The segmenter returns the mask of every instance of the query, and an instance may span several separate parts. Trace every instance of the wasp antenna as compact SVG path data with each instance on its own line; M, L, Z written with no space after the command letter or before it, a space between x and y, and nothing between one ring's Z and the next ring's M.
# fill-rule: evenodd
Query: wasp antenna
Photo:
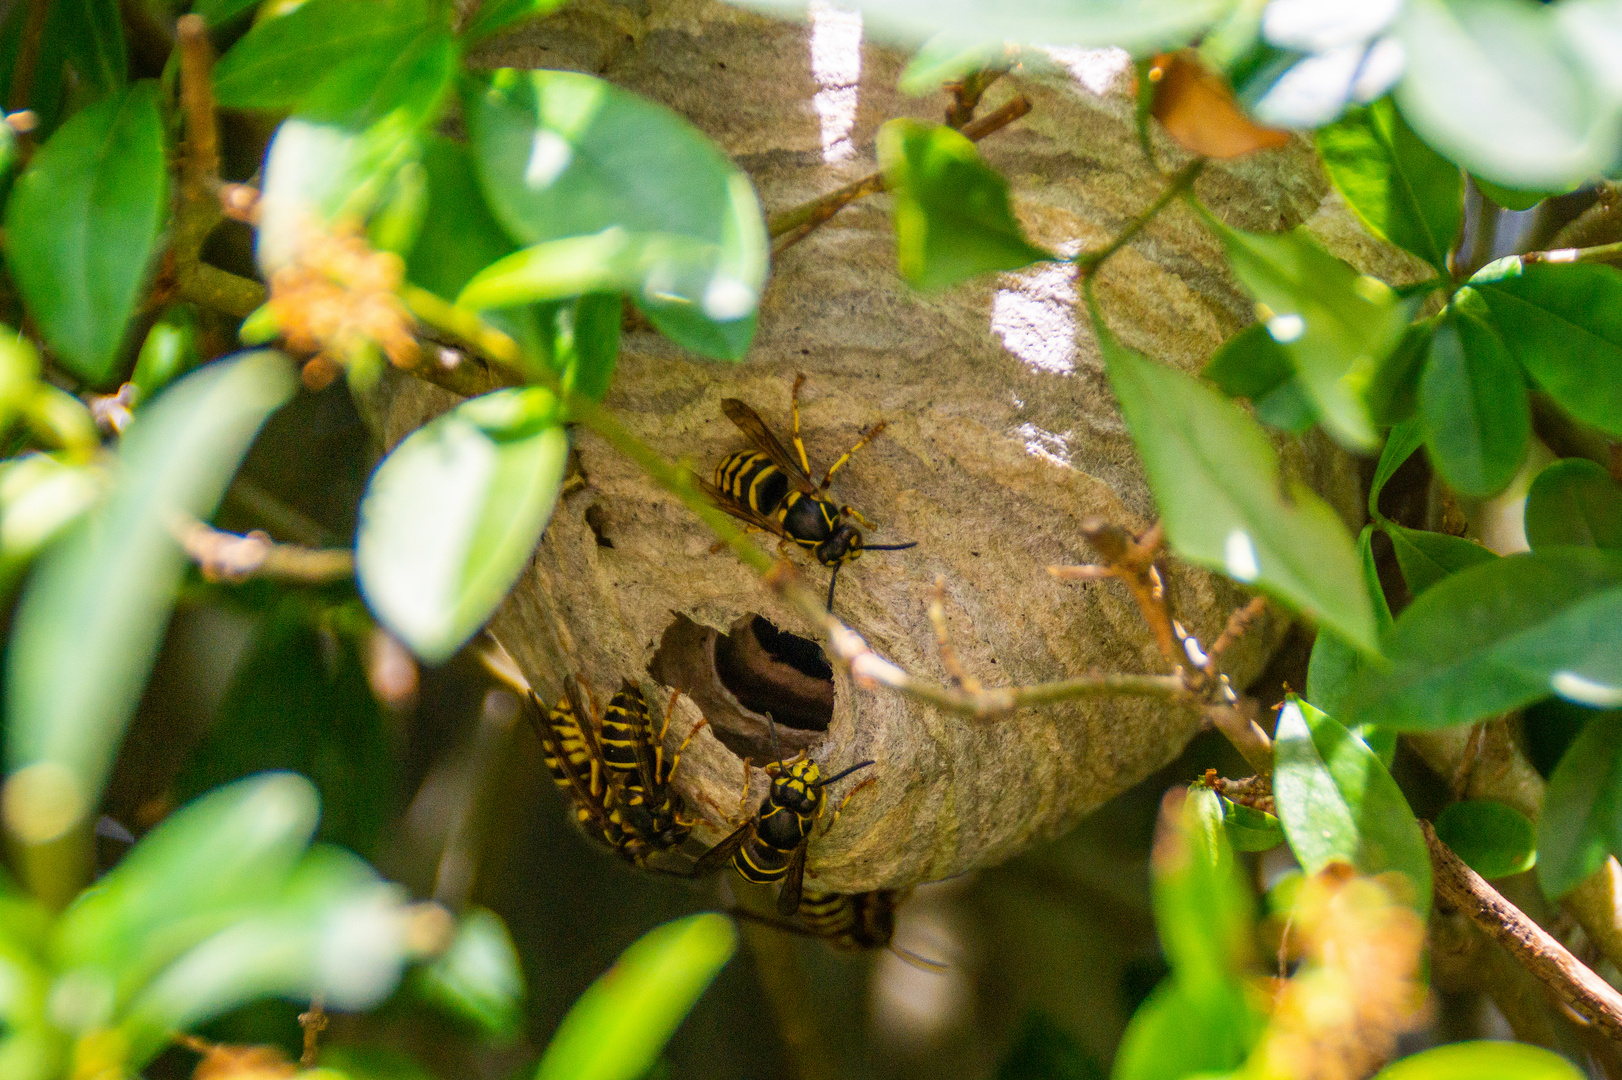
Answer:
M908 542L908 543L889 545L864 545L863 551L892 551L909 549L918 546L918 542Z
M827 609L831 613L835 587L842 563L835 563L830 580L827 601Z
M834 775L808 786L821 788L828 785L856 771L875 764L874 760L868 760L853 765Z
M920 970L935 974L944 974L948 969L948 965L943 962L928 959L903 947L897 945L892 942L886 948L908 965Z
M771 712L766 712L771 743L771 749L774 760L781 760L779 748L778 734L774 718Z

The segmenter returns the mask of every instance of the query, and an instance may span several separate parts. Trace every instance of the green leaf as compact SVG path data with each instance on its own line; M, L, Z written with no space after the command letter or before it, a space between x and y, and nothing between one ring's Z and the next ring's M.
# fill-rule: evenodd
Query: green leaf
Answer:
M318 1060L320 1069L299 1073L299 1080L439 1080L436 1076L414 1058L400 1050L384 1045L335 1045L328 1043L322 1046Z
M1505 804L1490 800L1466 800L1449 804L1436 819L1435 826L1438 835L1457 856L1485 879L1492 880L1532 869L1538 859L1533 823L1521 812Z
M1175 978L1163 979L1134 1014L1122 1038L1111 1074L1112 1080L1185 1080L1199 1074L1223 1074L1241 1065L1266 1022L1250 1004L1241 986L1229 982L1213 992L1198 993Z
M1264 325L1256 323L1228 338L1200 373L1230 397L1248 398L1254 406L1258 420L1296 435L1310 428L1317 418L1283 348L1274 341Z
M1225 828L1222 800L1211 788L1196 787L1187 791L1175 816L1163 809L1150 860L1156 923L1164 954L1177 980L1197 994L1214 993L1217 986L1238 980L1251 960L1254 919L1251 898L1237 868Z
M1301 483L1281 484L1276 454L1261 429L1239 407L1191 377L1157 364L1118 343L1105 325L1089 289L1087 299L1109 377L1139 451L1171 543L1183 558L1221 570L1294 606L1363 650L1376 652L1374 617L1362 585L1351 538L1332 509Z
M1511 188L1563 188L1591 178L1613 163L1617 147L1615 103L1593 86L1578 57L1560 35L1552 7L1514 0L1409 0L1393 27L1393 35L1406 51L1405 74L1393 92L1405 118L1425 141L1471 172Z
M503 30L522 20L541 17L550 14L563 6L566 0L482 0L473 18L461 35L469 47L484 38Z
M416 971L410 984L416 994L475 1027L484 1037L505 1040L515 1036L522 1021L523 979L519 957L507 930L499 917L484 908L474 908L462 917L450 946L434 962Z
M37 453L0 463L0 595L8 596L27 566L47 546L90 509L105 487L106 478L101 468L68 465L51 456Z
M1384 522L1381 527L1391 539L1397 560L1410 591L1416 597L1451 574L1499 557L1494 552L1468 539L1435 532L1409 529L1391 522Z
M1374 1080L1482 1080L1489 1077L1493 1080L1581 1080L1582 1074L1565 1059L1550 1050L1521 1043L1502 1041L1470 1041L1442 1045L1402 1059L1390 1065L1377 1074Z
M1483 498L1501 491L1515 475L1526 452L1531 423L1524 383L1517 365L1492 327L1458 308L1452 308L1434 336L1419 387L1420 416L1428 452L1443 480L1462 494Z
M552 512L564 475L569 446L556 400L543 388L499 391L471 399L408 436L386 458L372 478L362 506L357 542L357 575L362 592L380 620L429 664L445 661L473 636L494 612L527 563Z
M1507 210L1521 212L1532 208L1556 192L1538 191L1526 191L1507 188L1478 177L1471 177L1473 182L1481 193L1497 205Z
M669 110L591 76L559 71L522 72L506 69L471 87L464 99L467 126L486 202L505 230L522 245L539 250L506 270L522 269L539 300L624 288L662 329L682 346L719 359L740 359L752 336L754 312L766 277L768 252L764 219L750 181L701 132ZM513 294L505 302L525 302Z
M877 134L877 156L890 194L900 273L910 284L919 289L945 288L987 272L1017 269L1056 256L1030 243L1023 235L1010 206L1007 181L981 158L970 139L950 127L903 118L886 121Z
M1327 431L1340 443L1356 450L1371 450L1378 442L1362 395L1378 366L1399 343L1408 321L1407 308L1384 283L1362 274L1320 248L1303 229L1277 235L1236 231L1206 214L1206 221L1222 240L1235 273L1257 302L1257 316L1284 350Z
M1587 459L1571 458L1555 462L1538 474L1528 492L1524 514L1527 539L1533 550L1562 545L1622 549L1622 490L1605 469Z
M701 913L667 923L645 934L622 954L613 967L589 987L562 1021L536 1071L536 1080L638 1080L648 1072L671 1035L736 949L737 931L729 919L714 913Z
M65 39L68 60L77 74L81 85L93 99L98 99L124 89L127 78L127 60L122 21L117 0L54 0L47 31L62 34Z
M1468 722L1528 704L1551 693L1597 708L1622 703L1622 554L1583 548L1561 548L1491 560L1452 575L1423 592L1398 618L1385 646L1390 665L1361 677L1350 698L1350 717L1402 730L1425 730Z
M226 108L292 109L309 92L345 62L368 57L385 57L399 53L431 21L426 0L309 0L287 13L260 21L223 55L213 71L217 103Z
M1237 851L1256 852L1269 850L1286 841L1281 826L1275 815L1222 798L1223 823L1230 843Z
M162 637L187 560L174 536L175 522L209 518L261 424L292 394L298 380L286 358L275 352L253 352L213 363L179 381L136 417L123 437L113 489L105 502L41 561L21 598L7 659L7 768L12 773L29 766L68 776L79 812L93 809Z
M253 777L219 789L182 807L146 836L91 890L85 892L62 914L53 936L52 952L58 964L85 984L103 988L118 1004L186 950L239 919L245 910L262 905L282 889L309 843L319 816L319 798L305 779L285 772Z
M396 40L374 43L371 48L343 60L302 97L298 105L299 116L315 122L333 124L357 131L388 120L394 128L416 132L436 118L457 74L459 58L458 43L446 28L432 24L405 32Z
M1432 878L1428 849L1410 807L1384 765L1365 744L1334 719L1292 696L1280 711L1276 735L1274 789L1278 814L1291 848L1307 874L1315 874L1330 862L1345 862L1368 876L1395 870L1407 875L1414 891L1408 902L1423 916L1429 916Z
M1472 277L1470 284L1486 302L1503 342L1530 375L1565 411L1614 435L1622 434L1622 276L1615 268L1594 264L1523 263L1517 256L1491 263Z
M244 13L258 6L261 0L198 0L192 6L192 12L203 17L211 29L219 28Z
M163 388L198 365L200 358L198 346L199 320L198 309L189 302L169 306L150 329L138 354L136 364L129 381L135 389L138 404L150 401Z
M1546 896L1557 901L1599 868L1610 854L1622 851L1622 726L1616 713L1594 713L1552 772L1537 825L1538 878Z
M158 107L156 82L145 81L76 114L41 149L17 181L5 210L6 258L26 306L55 355L74 375L101 388L119 382L119 349L154 252L168 199L163 124Z
M185 799L254 772L283 769L302 774L316 785L324 809L320 837L363 854L374 854L382 829L394 809L395 781L390 739L382 712L371 692L357 644L323 628L308 598L294 595L272 608L232 680L212 729L173 782L176 796Z
M1395 425L1411 419L1418 411L1418 388L1425 361L1429 354L1433 337L1442 320L1442 312L1435 316L1410 324L1394 350L1374 368L1362 393L1372 420L1378 426Z
M1385 486L1400 468L1404 465L1423 442L1423 428L1417 420L1408 420L1394 426L1389 432L1371 481L1368 502L1369 516L1377 520L1382 516L1378 508L1378 499Z
M1317 131L1317 146L1333 182L1369 230L1429 262L1440 273L1449 273L1447 258L1463 221L1463 177L1459 170L1420 140L1403 120L1388 97L1350 111L1340 120Z
M1344 714L1348 696L1357 679L1377 661L1365 653L1361 653L1330 632L1320 632L1315 639L1309 662L1306 698L1322 710L1332 715ZM1360 532L1357 545L1362 579L1374 611L1377 629L1382 636L1390 629L1393 619L1381 585L1372 547L1373 525L1367 525ZM1359 724L1352 729L1390 767L1395 750L1395 733L1370 724Z
M906 95L916 97L938 92L946 84L958 81L979 70L1002 61L1009 51L1005 42L979 42L966 45L948 33L941 33L922 44L913 55L897 81L897 88Z

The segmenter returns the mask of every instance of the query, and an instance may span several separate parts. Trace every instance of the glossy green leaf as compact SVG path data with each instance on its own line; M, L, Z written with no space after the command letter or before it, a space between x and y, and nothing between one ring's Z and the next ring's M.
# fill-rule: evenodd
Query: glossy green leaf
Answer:
M1584 548L1560 548L1494 559L1454 574L1428 589L1401 614L1385 644L1390 665L1362 676L1349 699L1349 717L1405 730L1423 730L1472 721L1531 703L1552 693L1586 705L1603 707L1622 703L1622 554Z
M1230 228L1208 215L1206 220L1222 239L1233 270L1257 302L1257 315L1286 353L1327 432L1348 448L1369 451L1378 443L1363 394L1377 367L1398 344L1408 323L1407 308L1385 284L1356 270L1322 249L1303 229L1283 234L1252 233Z
M1089 290L1087 299L1109 377L1139 451L1171 543L1183 558L1221 570L1294 606L1363 650L1376 651L1374 621L1349 534L1332 509L1301 483L1281 484L1277 456L1260 427L1237 406L1195 379L1158 364L1119 344L1104 324Z
M1528 492L1524 515L1527 540L1533 551L1553 546L1569 545L1622 549L1622 489L1604 468L1587 459L1571 458L1555 462L1538 474Z
M1306 431L1316 420L1316 414L1293 370L1288 356L1262 325L1258 322L1228 338L1202 370L1201 375L1229 396L1246 398L1251 401L1258 419L1268 425L1297 434Z
M127 78L127 53L118 0L53 0L52 10L47 32L57 32L65 37L68 60L77 74L81 86L96 100L124 89Z
M16 183L5 210L6 258L27 309L58 359L77 376L100 388L119 382L119 350L153 256L168 201L163 122L158 107L157 83L141 82L75 115L40 149Z
M292 109L310 91L344 63L398 54L431 22L426 0L309 0L289 12L259 22L221 57L213 72L217 102L226 108Z
M766 275L768 254L764 220L751 183L702 133L672 111L591 76L559 71L519 72L508 68L469 88L463 104L480 181L493 216L515 240L536 252L505 270L522 270L533 301L625 288L660 329L688 349L722 359L740 359L753 335L755 310ZM526 302L510 294L505 302Z
M1515 475L1526 451L1531 426L1529 406L1520 370L1499 337L1487 323L1455 308L1436 331L1419 386L1420 417L1430 458L1444 480L1461 494L1484 498L1503 489Z
M1222 799L1210 788L1190 788L1174 816L1163 809L1150 862L1156 923L1164 954L1179 983L1202 995L1241 976L1252 957L1254 921L1251 898L1237 868L1225 826Z
M1230 843L1236 851L1257 852L1269 850L1286 841L1281 826L1275 815L1223 798L1222 803L1223 823Z
M1364 671L1378 662L1377 658L1359 652L1332 633L1320 632L1315 639L1309 661L1306 698L1323 711L1333 715L1344 714L1349 693ZM1380 582L1372 547L1373 525L1361 529L1357 545L1362 579L1374 611L1377 629L1382 636L1390 629L1393 619ZM1388 768L1391 764L1395 750L1395 732L1366 723L1355 725L1351 730L1366 742Z
M1388 97L1352 110L1337 122L1317 130L1317 145L1332 181L1369 230L1429 262L1439 273L1448 273L1447 257L1463 223L1463 177L1458 169L1419 139L1403 120Z
M1391 540L1399 566L1412 595L1417 596L1449 575L1498 557L1494 552L1471 540L1441 533L1410 529L1387 521L1381 526Z
M173 782L175 795L183 800L255 772L284 769L300 774L316 784L323 810L320 837L365 855L373 855L383 827L394 811L395 787L394 760L384 716L371 691L357 644L319 626L320 614L305 597L291 597L271 609L226 692L214 724Z
M729 919L714 913L701 913L667 923L645 934L619 957L614 966L587 989L561 1023L536 1070L536 1080L636 1080L647 1073L673 1032L736 949L737 930Z
M1390 871L1401 871L1414 887L1409 903L1424 916L1429 914L1432 875L1429 855L1421 831L1400 789L1375 754L1338 721L1292 696L1280 711L1275 740L1276 766L1273 783L1278 815L1295 856L1309 875L1336 861L1348 863L1362 873L1372 875Z
M458 72L459 51L456 40L445 27L432 24L412 31L409 37L379 45L346 59L327 73L298 103L299 116L318 123L337 124L355 132L388 120L391 126L417 132L437 117Z
M470 45L484 38L508 28L523 20L545 16L562 7L567 0L483 0L462 35L465 41Z
M373 476L362 506L357 542L357 574L363 594L382 622L428 663L441 663L462 646L492 615L527 563L553 510L564 475L569 445L555 398L542 388L500 391L467 401L408 436L390 453Z
M1055 256L1027 241L1011 211L1006 179L984 162L970 139L948 126L901 118L886 122L877 135L877 156L891 199L900 273L910 284L921 289L945 288L987 272L1017 269Z
M1418 389L1425 361L1429 354L1433 337L1443 318L1440 314L1411 324L1390 354L1374 368L1362 393L1372 420L1378 426L1396 425L1410 420L1418 412Z
M1615 103L1598 93L1557 26L1553 7L1515 0L1409 0L1393 27L1393 35L1406 51L1406 72L1393 92L1405 118L1426 142L1471 172L1507 187L1564 187L1589 179L1613 162L1617 147Z
M319 800L311 784L295 774L274 773L253 777L212 792L178 810L132 848L124 860L66 910L55 929L52 953L57 963L87 985L102 985L119 1004L179 954L240 918L243 911L261 905L283 888L309 843L319 816Z
M1491 880L1530 870L1538 860L1533 823L1521 812L1505 804L1490 800L1465 800L1449 804L1436 819L1435 826L1438 835L1457 856L1485 879Z
M85 813L94 806L158 647L187 561L174 535L175 522L210 517L244 453L265 419L292 395L297 380L289 361L277 352L253 352L213 363L179 381L136 417L123 437L113 489L105 502L42 560L21 598L7 659L7 768L12 774L25 767L64 770Z
M1487 303L1502 340L1531 377L1569 413L1614 435L1622 434L1622 273L1611 267L1594 264L1523 263L1517 256L1491 263L1471 278L1471 285Z
M1375 1080L1534 1080L1581 1080L1583 1075L1564 1058L1550 1050L1528 1044L1503 1041L1469 1041L1438 1046L1404 1058L1388 1066L1376 1075Z
M1370 483L1368 506L1370 517L1377 519L1381 516L1378 506L1379 497L1387 483L1423 443L1423 428L1417 420L1409 420L1394 426L1388 434L1385 445L1377 462L1375 472Z
M106 476L99 467L69 465L49 455L34 453L0 463L0 593L8 596L28 565L41 551L88 511L105 488Z
M1163 979L1134 1014L1122 1038L1111 1073L1112 1080L1181 1080L1198 1075L1223 1074L1241 1065L1266 1022L1251 1006L1242 987L1234 982L1201 994L1174 978Z
M487 1038L512 1039L521 1025L524 988L520 961L509 933L499 917L484 908L474 908L462 917L450 946L438 958L415 973L410 985L417 995L470 1024Z
M151 327L138 354L135 368L129 379L137 394L137 403L148 402L168 384L198 365L200 358L198 343L199 325L198 310L194 304L182 303L170 306Z
M1538 878L1545 894L1553 900L1562 897L1601 866L1609 855L1622 851L1622 726L1612 714L1596 713L1565 753L1551 775L1537 826Z

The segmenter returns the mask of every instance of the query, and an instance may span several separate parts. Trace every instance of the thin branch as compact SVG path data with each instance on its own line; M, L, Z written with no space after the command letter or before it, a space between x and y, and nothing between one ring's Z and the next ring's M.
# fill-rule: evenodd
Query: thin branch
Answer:
M192 521L181 529L179 538L184 552L198 565L206 580L239 583L256 577L308 584L324 584L347 579L354 574L354 555L349 549L317 549L273 542L267 533L257 530L244 535L218 530L201 521Z
M192 14L180 17L176 29L180 54L180 101L186 124L185 149L181 164L182 179L187 201L212 200L219 178L220 163L217 118L210 74L213 61L212 48L207 35L207 24L203 17Z
M1101 264L1132 239L1158 215L1171 201L1190 188L1208 160L1203 157L1196 157L1183 166L1169 178L1167 186L1149 207L1129 221L1125 228L1101 249L1077 254L1073 260L1083 278L1093 274Z
M773 254L779 254L811 233L853 201L885 190L883 173L876 172L830 193L768 218L768 234L774 239ZM1021 94L986 116L969 122L962 127L961 132L972 141L978 141L1027 114L1031 108L1030 101Z
M1615 262L1622 261L1622 242L1614 242L1591 247L1577 248L1564 248L1530 252L1522 256L1523 261L1530 263L1536 262L1557 263Z
M963 668L950 641L945 618L944 605L945 575L937 575L933 593L927 612L935 632L940 659L952 687L972 693L979 692L982 688L979 680Z
M284 502L245 476L238 476L226 491L225 502L285 539L310 547L328 546L338 539L332 531L307 515Z
M1232 613L1224 629L1207 652L1207 660L1202 669L1207 677L1217 677L1220 659L1233 645L1237 643L1267 608L1266 597L1256 596L1248 604Z
M1122 581L1128 588L1154 638L1161 654L1174 668L1182 666L1183 657L1177 647L1178 635L1169 607L1157 562L1163 541L1163 530L1159 521L1140 537L1134 537L1121 527L1099 518L1091 518L1081 524L1082 533L1106 561L1103 565L1071 566L1050 566L1047 571L1057 579L1091 581L1111 578Z
M1442 844L1429 822L1419 822L1431 855L1438 897L1459 910L1508 951L1572 1010L1602 1030L1613 1041L1622 1042L1622 994L1584 965L1559 942L1509 902Z
M319 1059L319 1038L329 1025L329 1019L325 1011L322 999L318 997L311 1002L309 1010L300 1014L297 1019L303 1033L301 1053L299 1064L305 1068L313 1068Z
M1003 64L976 70L960 81L947 84L946 89L952 94L952 101L945 113L945 123L952 128L961 130L972 121L976 108L987 89L1008 70L1008 66Z
M1274 767L1273 741L1250 713L1257 707L1253 699L1245 698L1233 704L1212 704L1205 709L1203 719L1225 737L1243 757L1259 778L1270 776Z

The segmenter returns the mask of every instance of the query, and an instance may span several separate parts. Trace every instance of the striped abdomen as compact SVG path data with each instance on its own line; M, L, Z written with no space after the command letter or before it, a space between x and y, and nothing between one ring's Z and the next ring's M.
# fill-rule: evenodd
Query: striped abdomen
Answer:
M808 930L836 947L852 950L883 948L889 946L894 935L896 894L892 889L854 894L820 893L807 892L803 896L797 914Z
M575 813L576 819L592 837L617 846L622 838L608 809L607 784L600 762L582 733L573 709L566 698L550 710L547 720L555 741L546 741L545 762L556 784ZM595 806L582 805L581 794L571 776L580 778ZM600 831L595 823L604 818L609 819L608 825Z
M716 466L714 484L723 494L764 517L775 518L794 541L803 547L812 548L829 538L842 519L840 513L831 503L793 488L788 479L765 454L755 451L739 451L728 455Z
M753 837L734 855L734 867L745 880L759 884L766 884L782 880L796 850L808 841L816 820L815 814L797 813L788 807L775 803L770 795L761 806Z
M679 821L676 800L668 784L672 770L665 765L660 732L655 731L650 711L640 688L627 680L608 706L603 722L600 740L604 761L617 788L614 801L616 820L628 835L644 842L642 848L665 849L681 846L691 828Z

